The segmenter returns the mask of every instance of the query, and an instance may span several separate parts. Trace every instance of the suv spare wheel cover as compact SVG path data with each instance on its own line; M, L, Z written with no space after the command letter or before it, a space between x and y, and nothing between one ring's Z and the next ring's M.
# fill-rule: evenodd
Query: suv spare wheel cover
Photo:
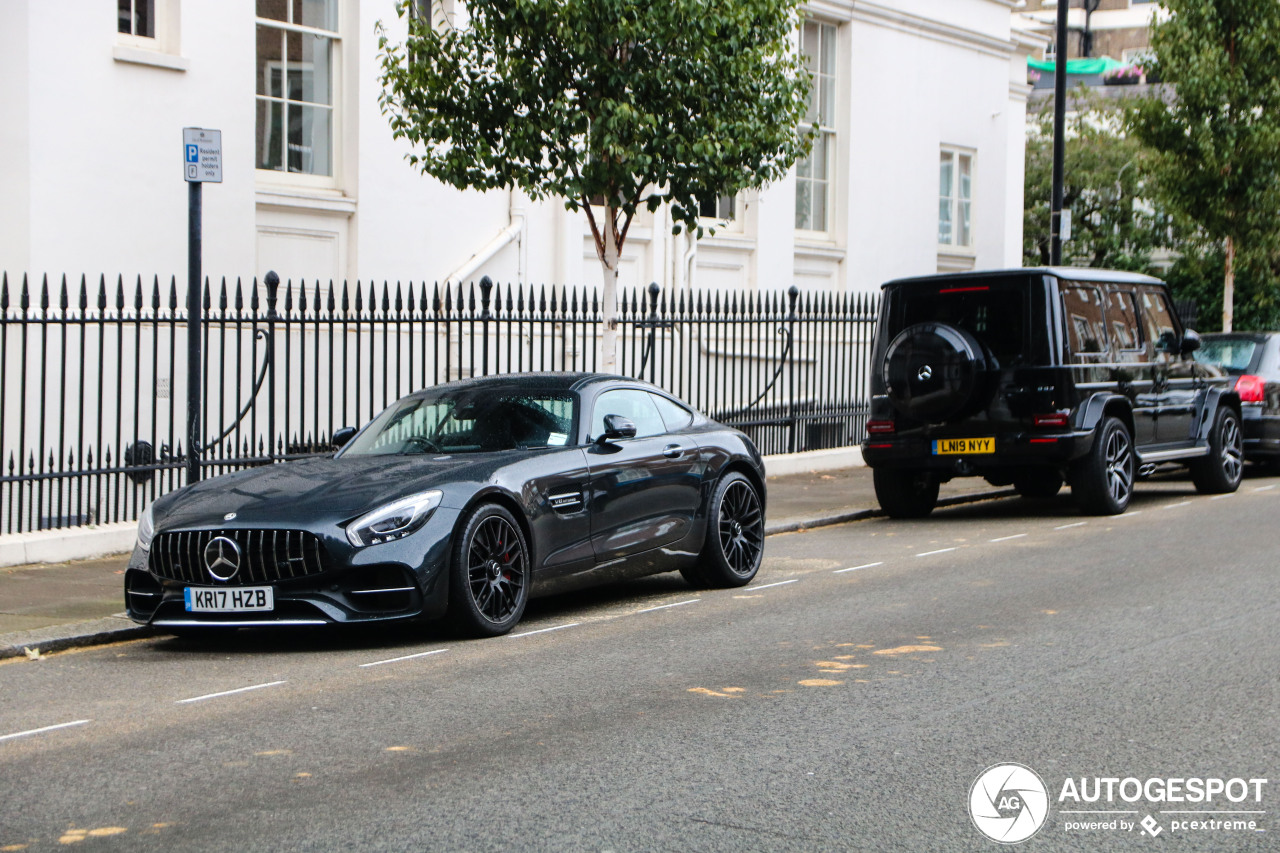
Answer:
M952 326L939 323L921 323L906 328L889 343L883 367L883 377L890 401L897 409L914 418L931 422L940 422L960 414L973 403L986 364L981 345L971 334Z

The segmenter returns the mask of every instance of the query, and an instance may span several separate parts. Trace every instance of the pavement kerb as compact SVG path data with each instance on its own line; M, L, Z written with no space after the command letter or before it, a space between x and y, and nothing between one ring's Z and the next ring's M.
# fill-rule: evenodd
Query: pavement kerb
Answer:
M159 633L153 628L136 624L122 614L101 619L53 626L46 628L0 635L0 660L25 656L27 649L45 654L80 647L92 646L143 638ZM884 516L885 512L880 509L864 509L830 515L785 520L765 526L765 535L770 536ZM939 498L938 507L945 507L1016 496L1017 492L1009 488Z

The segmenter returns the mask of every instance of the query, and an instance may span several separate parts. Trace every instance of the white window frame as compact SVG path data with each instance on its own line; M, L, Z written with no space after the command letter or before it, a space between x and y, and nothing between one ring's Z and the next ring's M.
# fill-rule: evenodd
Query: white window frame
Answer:
M717 216L707 216L701 212L701 200L699 200L699 222L706 228L714 228L718 234L728 232L739 232L743 231L742 217L744 210L744 202L743 197L741 193L732 195L724 194L717 196L716 200ZM719 215L727 209L727 215Z
M951 145L942 145L939 158L939 215L937 225L939 250L954 253L972 253L976 244L973 214L977 167L977 153L974 149ZM950 157L953 169L950 195L942 195L941 179L942 157ZM967 198L961 196L961 158L968 158L969 166L969 190ZM946 202L951 225L948 240L944 241L942 231L942 206ZM961 243L959 239L962 213L968 213L968 240ZM962 205L967 205L967 210L962 210Z
M839 143L838 131L841 108L841 62L840 51L841 27L837 22L815 17L801 22L798 44L802 56L806 48L805 33L807 26L817 27L818 52L811 96L820 106L822 87L825 80L830 82L829 115L817 114L819 132L813 141L814 151L803 161L796 166L796 231L816 239L827 240L835 232L837 171ZM799 222L803 183L822 187L820 202L822 209L823 227L816 229L803 228ZM808 163L810 169L819 145L824 148L826 172L821 178L801 175ZM813 214L819 199L810 193L809 221L815 220ZM815 126L806 115L799 128L801 132L806 132ZM824 33L829 33L829 62L823 52ZM831 69L829 73L821 71L825 65Z
M282 186L306 189L331 190L338 189L342 162L342 95L344 87L343 38L342 32L343 12L341 0L334 0L335 23L333 31L269 18L255 17L254 102L255 127L254 162L256 181L259 186ZM262 169L258 164L256 115L259 103L285 103L285 111L281 121L282 132L287 133L289 101L286 76L281 98L259 94L257 90L258 76L275 68L282 68L284 64L278 60L269 61L266 69L257 67L256 36L258 25L284 32L324 37L331 41L329 89L331 104L329 104L331 136L330 143L330 175L322 175L287 171L287 140L282 140L285 169ZM326 106L310 102L301 102L308 106ZM288 4L289 15L292 16L293 6ZM310 63L298 63L302 70Z
M112 57L117 61L148 65L180 71L187 70L187 60L180 56L180 0L154 0L152 9L154 37L118 32L118 18Z

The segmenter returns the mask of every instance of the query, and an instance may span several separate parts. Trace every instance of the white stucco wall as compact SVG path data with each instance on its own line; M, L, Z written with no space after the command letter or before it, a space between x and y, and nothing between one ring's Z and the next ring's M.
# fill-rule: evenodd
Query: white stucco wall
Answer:
M222 129L225 182L204 188L205 273L250 278L274 267L285 277L433 281L451 274L516 221L522 233L475 272L501 280L596 285L600 275L582 214L568 214L557 200L535 204L506 192L462 192L415 173L379 111L375 22L383 19L395 39L403 32L390 0L342 3L338 162L335 185L324 190L254 170L254 3L159 0L179 14L173 68L122 60L113 6L94 0L0 3L0 187L0 269L16 272L185 276L187 187L181 175L180 128L190 125ZM1020 63L1006 0L813 0L810 10L840 24L843 121L836 226L825 242L796 246L793 177L742 198L741 225L703 243L696 254L693 282L701 287L873 289L888 278L936 269L938 146L951 143L975 150L974 265L988 267L1016 263L1020 252L1023 115L1011 90L1011 67ZM661 214L634 225L623 266L623 283L679 283L685 248ZM58 32L59 50L46 49L50 32Z

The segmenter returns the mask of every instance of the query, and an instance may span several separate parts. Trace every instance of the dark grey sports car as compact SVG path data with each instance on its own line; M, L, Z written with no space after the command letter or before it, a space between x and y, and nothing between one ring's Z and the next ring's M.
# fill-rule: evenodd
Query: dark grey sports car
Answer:
M520 620L530 595L558 591L608 580L678 570L696 587L740 586L754 578L762 558L765 493L763 466L754 444L740 432L709 420L654 386L621 377L582 373L516 375L448 383L401 398L360 431L340 430L335 438L345 446L334 456L245 470L197 483L156 500L144 513L125 579L126 607L133 620L178 632L251 626L366 622L447 615L466 634L505 634Z

